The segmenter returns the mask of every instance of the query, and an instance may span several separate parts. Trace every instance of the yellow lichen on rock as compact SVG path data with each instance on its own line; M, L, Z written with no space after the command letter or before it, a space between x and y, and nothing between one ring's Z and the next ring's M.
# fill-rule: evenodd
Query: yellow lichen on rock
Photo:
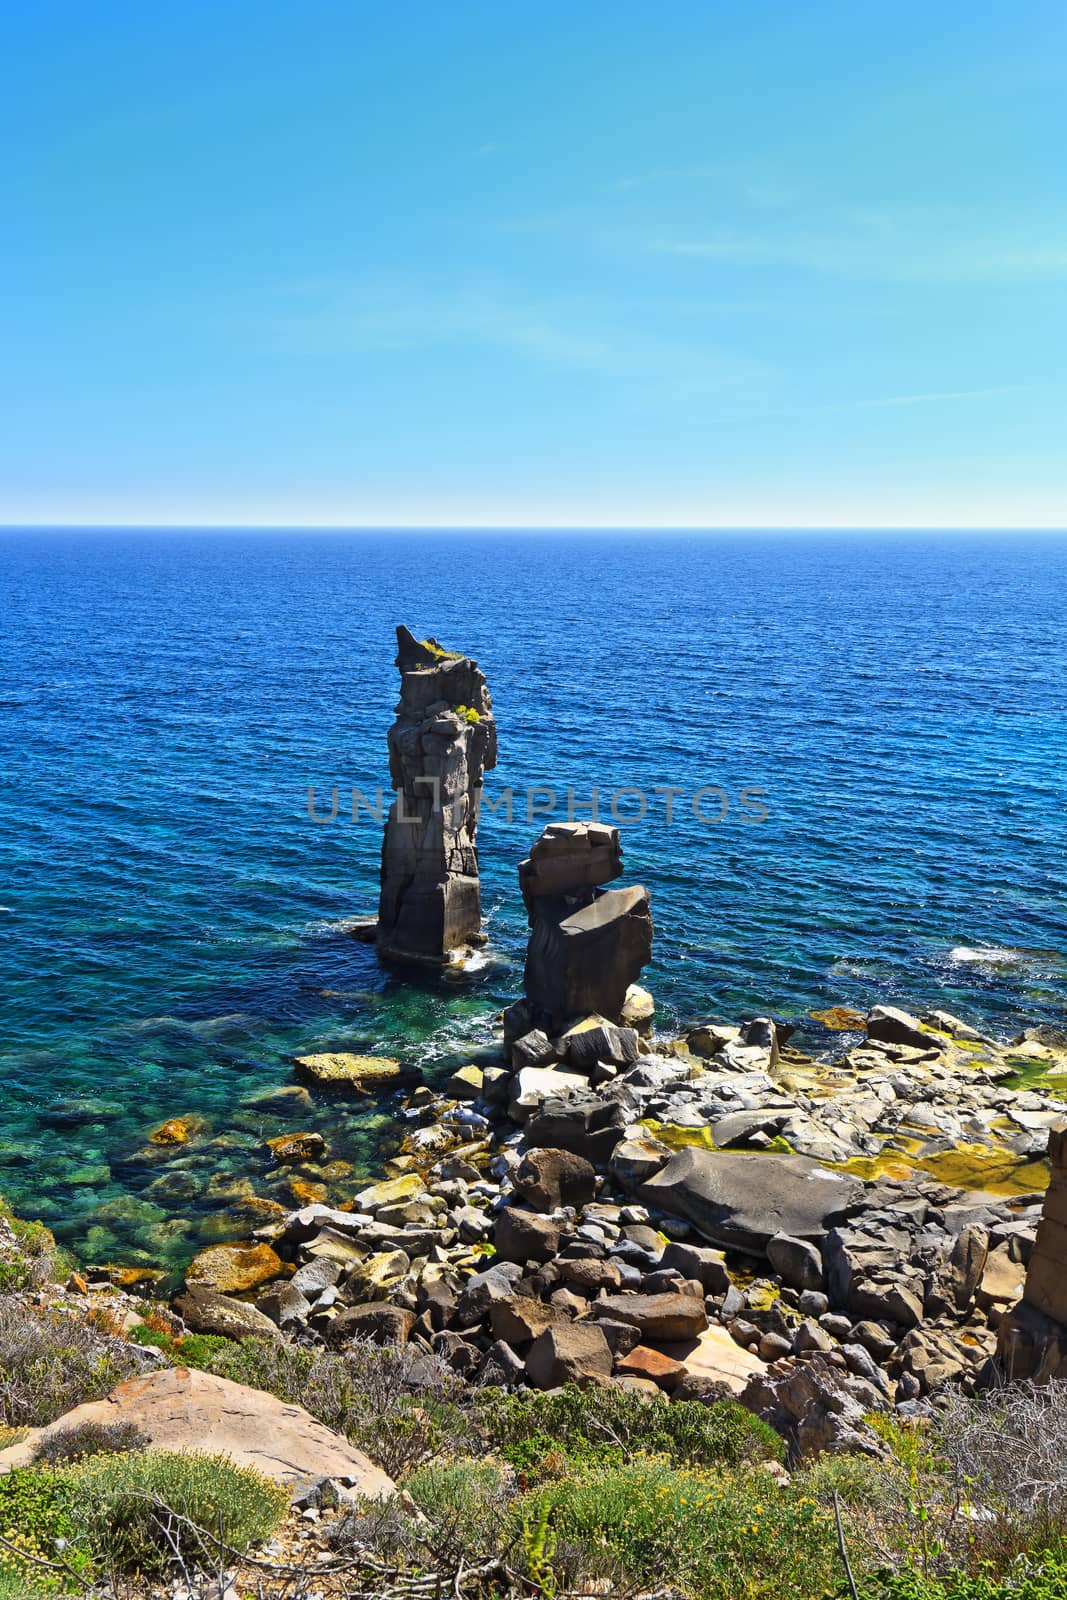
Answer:
M186 1143L205 1127L204 1119L196 1116L170 1118L149 1134L149 1142L158 1145L181 1145Z
M245 1292L269 1281L283 1273L283 1264L279 1256L267 1243L254 1244L221 1244L207 1247L196 1256L186 1272L186 1283L211 1289L224 1294Z
M379 1086L403 1078L405 1073L400 1061L394 1058L365 1055L345 1052L325 1052L296 1058L296 1067L320 1087L358 1091Z
M807 1013L812 1019L821 1022L830 1029L836 1031L856 1031L865 1029L866 1020L863 1014L845 1006L836 1006L821 1010L814 1010Z

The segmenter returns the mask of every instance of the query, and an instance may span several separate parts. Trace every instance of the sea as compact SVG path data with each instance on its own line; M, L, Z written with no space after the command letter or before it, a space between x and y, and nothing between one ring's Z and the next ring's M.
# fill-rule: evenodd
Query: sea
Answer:
M455 1066L489 1057L500 1011L520 993L526 926L515 869L546 821L598 817L621 826L626 877L651 890L655 956L645 976L666 1033L699 1019L771 1014L798 1027L798 1042L829 1056L841 1043L809 1014L831 1006L945 1007L1004 1040L1033 1022L1067 1022L1067 537L1021 533L132 530L0 531L0 1191L17 1213L44 1219L79 1260L179 1267L207 1243L247 1235L268 1202L294 1204L294 1177L340 1200L378 1172L409 1126L396 1099L292 1104L293 1056L328 1049L397 1055L437 1081ZM479 841L487 945L467 971L447 979L387 971L351 928L376 908L397 623L477 658L493 693L501 757L488 778ZM327 1134L325 1171L277 1170L264 1140L305 1125ZM192 1119L188 1146L154 1146L148 1134L169 1117Z

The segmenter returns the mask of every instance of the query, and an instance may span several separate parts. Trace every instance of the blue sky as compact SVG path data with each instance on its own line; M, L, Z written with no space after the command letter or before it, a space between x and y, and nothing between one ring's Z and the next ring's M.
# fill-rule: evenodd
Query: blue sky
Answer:
M1067 525L1067 6L997 0L632 3L628 0L363 4L353 0L91 0L1 0L0 162L0 521Z

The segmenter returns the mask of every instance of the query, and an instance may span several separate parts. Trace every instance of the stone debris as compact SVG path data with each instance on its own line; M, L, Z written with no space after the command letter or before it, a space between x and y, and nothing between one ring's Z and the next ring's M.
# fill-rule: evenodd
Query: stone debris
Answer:
M655 1038L628 1024L617 984L614 1003L601 990L594 1009L560 1018L523 1000L505 1012L500 1060L460 1069L438 1091L424 1085L408 1095L409 1133L382 1178L347 1195L348 1211L318 1201L265 1221L245 1244L212 1247L196 1258L175 1309L188 1327L245 1337L254 1332L336 1349L363 1338L422 1350L469 1381L509 1387L615 1383L638 1392L711 1402L732 1392L784 1433L797 1456L823 1449L883 1449L863 1419L877 1408L931 1406L950 1384L971 1393L1007 1365L1025 1375L1067 1374L1067 1307L1062 1298L1067 1179L1061 1103L1042 1089L1012 1089L1021 1042L999 1046L948 1013L872 1007L865 1028L838 1029L840 1045L820 1060L796 1050L789 1028L764 1015L737 1024L707 1020L680 1039ZM523 866L531 901L557 901L565 876L577 872L582 894L596 896L602 875L619 867L616 837L565 829ZM1042 1221L1041 1165L1051 1133L1055 1170ZM1055 1066L1064 1052L1053 1041L1024 1037Z

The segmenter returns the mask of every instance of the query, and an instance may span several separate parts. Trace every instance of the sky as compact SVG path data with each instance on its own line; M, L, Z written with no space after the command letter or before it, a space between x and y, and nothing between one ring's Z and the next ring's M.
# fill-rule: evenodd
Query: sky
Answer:
M1060 1L663 0L411 1L313 0L0 0L0 522L410 525L1067 526L1067 7Z

